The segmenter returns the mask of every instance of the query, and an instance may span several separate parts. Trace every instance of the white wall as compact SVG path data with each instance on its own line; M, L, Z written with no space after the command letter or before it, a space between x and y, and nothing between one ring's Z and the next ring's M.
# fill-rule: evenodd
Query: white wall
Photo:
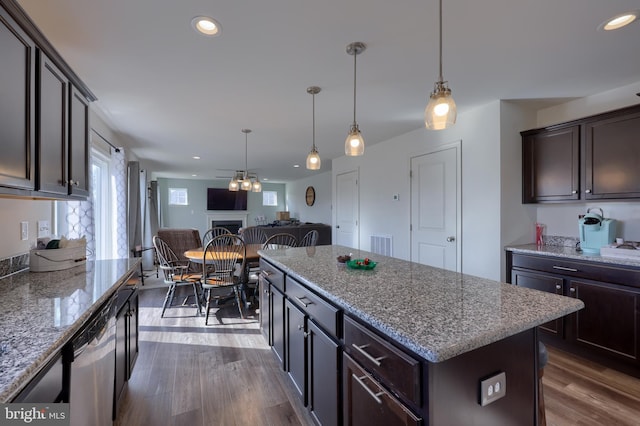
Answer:
M302 179L286 184L286 192L287 208L290 213L290 217L299 219L302 222L307 222L331 224L332 196L332 179L331 170ZM306 205L306 188L309 186L314 186L316 197L315 203L311 206Z
M0 198L0 242L0 259L28 252L31 248L35 247L37 236L37 220L49 220L51 224L52 212L52 201L44 200L18 199ZM20 221L27 221L29 229L29 238L25 241L21 241L20 228Z
M391 234L393 238L393 256L404 259L410 259L410 184L409 173L411 157L423 154L443 145L462 140L462 271L467 274L476 275L500 280L504 254L501 242L501 154L500 102L496 101L482 107L460 114L454 127L443 131L434 132L422 128L366 148L363 157L341 157L333 160L333 182L336 175L351 170L359 169L360 211L360 249L370 250L370 235L374 233ZM393 194L399 194L399 201L393 201ZM516 131L515 140L520 136ZM332 218L335 224L335 212Z
M546 225L546 234L578 238L578 230L577 226L578 214L583 214L591 207L598 207L602 208L606 217L613 218L619 220L617 236L627 240L640 241L640 202L636 201L624 202L600 201L571 203L536 205L536 216L538 221ZM536 127L543 127L548 125L572 120L640 103L640 98L634 94L640 92L640 82L628 86L571 101L560 105L544 109L538 111Z

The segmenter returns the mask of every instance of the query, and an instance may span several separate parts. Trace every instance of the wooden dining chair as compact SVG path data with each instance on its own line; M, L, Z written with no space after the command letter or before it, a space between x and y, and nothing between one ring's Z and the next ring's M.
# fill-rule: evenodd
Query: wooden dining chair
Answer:
M244 300L248 301L252 304L256 303L257 299L255 294L258 283L258 275L260 272L260 266L259 261L245 262L245 280L243 290ZM267 239L267 235L262 228L255 226L251 226L243 229L240 235L246 245L259 245L261 248Z
M244 318L240 288L242 281L243 262L246 254L244 242L238 235L226 234L213 238L205 247L203 253L203 272L201 281L205 294L206 303L205 312L205 324L207 326L212 299L219 302L234 295L241 318Z
M307 233L304 236L301 241L299 245L301 247L309 247L316 246L318 240L319 234L320 233L316 230L312 230Z
M293 247L297 247L298 243L296 237L290 234L286 233L279 233L273 235L267 239L263 245L263 249L279 249Z
M190 265L188 260L186 261L179 258L164 240L155 235L152 239L160 269L162 271L164 283L168 286L166 295L163 303L161 317L164 317L166 309L172 305L176 288L182 286L192 286L196 303L198 315L201 315L201 310L199 286L201 274L193 273L189 272Z
M231 234L231 233L228 228L222 227L212 227L206 231L202 238L202 247L206 247L207 244L214 238L220 235Z

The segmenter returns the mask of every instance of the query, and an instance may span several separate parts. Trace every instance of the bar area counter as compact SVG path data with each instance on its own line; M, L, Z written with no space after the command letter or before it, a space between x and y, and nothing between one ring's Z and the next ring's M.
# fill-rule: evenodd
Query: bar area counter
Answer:
M270 281L269 292L282 291L285 302L285 345L294 341L287 329L291 316L287 312L289 304L307 312L307 323L317 323L322 328L323 314L314 315L314 304L326 303L342 313L343 323L337 325L333 342L342 348L345 359L336 363L343 366L341 383L344 399L337 401L339 416L348 424L359 424L348 420L357 417L352 400L359 385L351 386L351 363L363 353L362 371L371 377L369 383L389 392L417 422L391 418L395 423L416 424L428 417L428 424L535 424L537 405L537 370L538 346L536 326L582 309L585 305L578 299L560 296L335 245L260 251L264 264L270 267L262 286ZM416 377L410 391L394 379L384 380L385 372L378 370L393 357L380 353L375 344L362 340L352 344L352 336L369 336L383 346L385 342L392 346L390 354L397 350L415 361L412 368ZM506 374L506 396L496 400L484 401L480 381L500 373ZM352 269L336 260L337 256L350 253L352 259L368 258L378 263L373 270ZM288 372L295 363L290 346L284 352L283 368ZM277 335L279 309L271 310L271 334ZM283 289L277 289L279 272L283 275ZM295 294L301 287L309 296ZM377 361L368 365L367 357ZM313 366L308 364L307 371L313 371ZM399 377L397 372L388 377Z
M87 261L84 265L60 271L48 272L22 272L0 279L0 299L3 305L0 313L0 402L10 402L50 359L55 356L61 349L103 303L109 300L128 277L137 272L140 259L122 259L116 260Z

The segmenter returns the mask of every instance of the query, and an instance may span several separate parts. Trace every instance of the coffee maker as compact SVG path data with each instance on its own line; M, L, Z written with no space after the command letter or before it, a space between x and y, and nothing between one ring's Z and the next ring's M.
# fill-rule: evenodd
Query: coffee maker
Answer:
M600 211L600 216L596 213L591 213L590 207L585 215L579 219L579 229L580 247L583 253L596 254L600 254L600 248L610 244L614 242L616 237L616 219L605 219L601 208L595 208Z

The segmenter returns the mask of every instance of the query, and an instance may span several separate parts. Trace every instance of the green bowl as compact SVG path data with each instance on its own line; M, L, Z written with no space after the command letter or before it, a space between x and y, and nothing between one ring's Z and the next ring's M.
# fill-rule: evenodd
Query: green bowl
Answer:
M364 263L364 259L353 259L346 262L346 263L349 268L355 269L359 269L370 270L374 268L378 264L374 261L370 260L369 264L365 265ZM357 263L360 262L360 264Z

